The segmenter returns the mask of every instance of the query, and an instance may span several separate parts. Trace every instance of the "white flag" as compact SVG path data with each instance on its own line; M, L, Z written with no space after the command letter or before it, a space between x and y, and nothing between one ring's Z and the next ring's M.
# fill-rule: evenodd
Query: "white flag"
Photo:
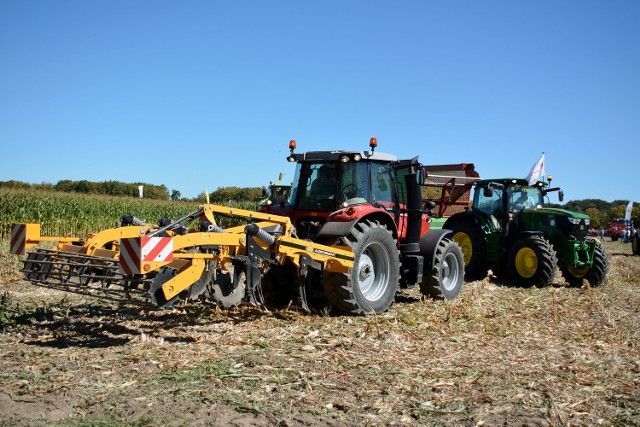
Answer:
M631 219L631 214L633 206L633 201L630 201L626 207L625 220L626 223L629 224Z
M537 182L539 177L545 175L544 166L544 154L543 152L540 158L534 165L529 173L525 178L529 183L529 185L533 185Z
M141 186L138 186L139 193L139 197L142 198L143 198L143 185L139 185Z

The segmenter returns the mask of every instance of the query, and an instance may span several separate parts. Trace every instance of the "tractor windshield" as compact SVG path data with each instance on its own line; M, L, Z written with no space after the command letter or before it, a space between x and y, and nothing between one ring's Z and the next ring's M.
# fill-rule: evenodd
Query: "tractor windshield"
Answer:
M493 186L491 191L487 192L483 191L484 187L476 189L474 193L474 208L490 215L499 216L502 210L503 197L506 195L507 199L507 206L510 211L518 211L524 209L534 209L538 207L544 207L543 194L540 187L513 184L506 187L506 192L502 186Z
M508 188L509 200L509 205L511 210L533 209L544 206L543 195L540 187L530 186L513 185Z
M368 166L368 162L350 162L346 163L330 162L300 162L297 166L290 198L290 204L298 209L321 210L335 211L345 202L351 205L371 202L371 195Z
M481 191L485 188L476 189L474 193L474 208L489 215L499 216L502 209L502 203L503 191L501 187L496 187L490 192Z

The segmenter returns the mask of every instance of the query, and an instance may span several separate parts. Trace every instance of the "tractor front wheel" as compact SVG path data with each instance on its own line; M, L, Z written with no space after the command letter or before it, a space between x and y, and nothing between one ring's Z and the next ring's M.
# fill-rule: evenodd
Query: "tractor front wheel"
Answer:
M443 238L438 244L435 253L434 262L431 271L424 273L420 289L423 295L427 295L434 298L452 300L456 298L461 292L464 280L464 258L462 250L456 242L447 238Z
M593 265L585 277L591 286L594 287L598 286L602 284L606 278L608 274L610 265L608 255L602 247L600 243L598 243L595 249Z
M609 258L599 242L595 246L594 259L592 267L577 268L571 267L561 267L562 275L571 287L581 287L585 278L588 281L590 285L594 287L602 284L608 274L609 268Z
M509 252L508 261L508 266L510 275L517 285L522 287L541 286L547 285L554 279L558 266L557 255L550 242L543 237L538 235L530 235L519 239L514 244Z
M564 266L560 268L562 275L569 285L571 287L581 287L584 279L590 270L589 267L578 268L570 266Z
M324 289L326 297L330 305L339 311L351 314L381 313L387 310L394 300L399 280L399 254L395 241L387 227L376 221L364 220L354 226L350 234L343 239L343 243L352 247L355 254L355 263L348 273L325 273L324 282Z

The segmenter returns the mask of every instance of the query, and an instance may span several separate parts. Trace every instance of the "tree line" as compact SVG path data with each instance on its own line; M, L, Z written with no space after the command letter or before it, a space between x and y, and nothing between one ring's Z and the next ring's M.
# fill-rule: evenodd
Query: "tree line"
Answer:
M38 184L30 184L19 181L13 180L9 181L0 181L0 188L29 189L36 191L56 191L117 196L139 197L138 185L144 185L144 198L148 199L169 200L191 200L197 202L206 202L206 194L203 192L193 199L183 198L178 190L172 190L170 194L166 186L143 183L124 183L116 181L99 182L62 180L55 184L46 183ZM582 200L573 200L563 204L552 204L548 206L561 208L584 213L591 217L591 226L595 228L605 228L608 222L615 218L624 218L628 200L617 200L610 202L599 199L586 199ZM225 204L231 202L238 202L247 201L254 202L262 197L265 187L219 187L209 194L209 201L213 203ZM640 204L632 209L632 220L636 227L640 226Z
M202 192L194 199L182 198L180 191L173 189L170 194L165 185L156 185L145 183L125 183L116 181L93 182L85 180L76 181L72 180L61 180L55 184L49 183L31 184L14 180L0 181L0 188L46 192L60 191L60 192L102 195L121 197L139 197L139 186L143 185L143 198L159 200L191 200L197 202L206 202L206 193ZM254 201L262 197L265 187L220 187L209 194L209 201L222 203L248 201Z
M115 181L94 182L86 180L63 180L59 181L55 184L48 183L34 184L30 184L19 181L12 180L8 181L0 181L0 188L42 191L57 191L70 193L71 192L86 194L117 196L139 197L139 185L143 186L144 199L169 200L169 193L167 187L163 185L156 185L145 183L126 183Z

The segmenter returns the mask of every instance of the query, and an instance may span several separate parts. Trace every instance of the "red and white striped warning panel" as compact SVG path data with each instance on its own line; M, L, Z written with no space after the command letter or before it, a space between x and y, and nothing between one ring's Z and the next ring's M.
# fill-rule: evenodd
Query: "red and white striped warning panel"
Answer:
M12 224L11 230L10 251L11 254L21 255L25 255L26 243L26 224Z
M122 239L120 249L120 267L123 273L128 274L145 274L142 270L142 264L145 262L168 262L173 261L173 239L169 237L141 237L135 238Z

